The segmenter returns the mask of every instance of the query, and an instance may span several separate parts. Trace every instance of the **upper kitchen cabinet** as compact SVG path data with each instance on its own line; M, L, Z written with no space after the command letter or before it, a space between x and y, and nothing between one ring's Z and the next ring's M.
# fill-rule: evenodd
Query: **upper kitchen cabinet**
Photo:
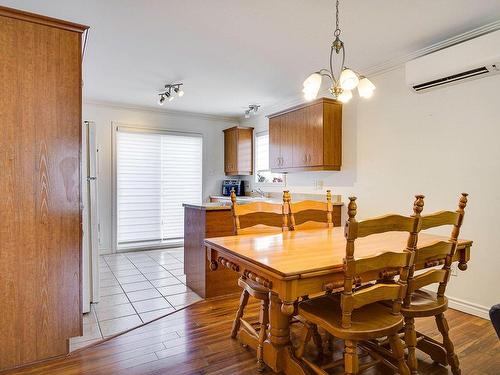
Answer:
M283 172L329 170L340 170L342 154L342 104L332 99L322 98L312 102L291 108L269 116L270 166L272 170Z
M224 130L224 169L226 175L252 175L253 171L253 127L246 127L236 126Z

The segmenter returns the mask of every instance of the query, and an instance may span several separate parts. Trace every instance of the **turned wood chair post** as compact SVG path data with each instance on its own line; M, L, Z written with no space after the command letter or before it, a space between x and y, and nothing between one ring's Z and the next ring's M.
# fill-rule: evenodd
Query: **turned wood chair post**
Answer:
M408 279L412 278L415 270L414 260L415 258L415 252L417 247L418 241L418 234L421 229L421 214L423 210L424 204L425 195L416 195L413 207L414 214L412 215L415 219L413 230L410 232L407 244L407 250L413 253L410 268L402 270L407 272L406 278ZM405 291L406 295L405 295L403 303L405 307L409 307L411 300L411 293L406 293L406 289Z
M290 215L290 208L291 196L288 190L284 190L283 193L283 230L285 231L289 229L289 228L293 228L295 224L294 219L292 215Z
M238 215L236 213L236 208L237 202L236 195L234 189L232 189L231 192L230 196L232 204L231 207L232 207L232 211L234 226L234 234L237 235L239 231L240 227L240 224Z
M333 210L332 197L331 190L327 190L326 196L327 202L327 218L328 226L329 228L333 228Z
M451 266L454 254L455 254L461 227L465 213L465 208L467 204L467 193L462 193L459 202L458 208L456 211L458 215L457 222L453 226L452 232L450 238L451 243L452 241L452 248L449 254L446 256L445 261L443 268L446 272L446 277L444 281L439 284L437 295L441 298L445 296L444 295L447 285L449 279L451 274Z
M342 309L342 326L348 329L351 325L351 316L353 308L352 299L353 280L355 275L354 242L357 237L357 222L355 218L357 211L356 197L349 197L348 212L348 219L345 225L346 249L346 256L344 259L344 289L342 293L341 303Z

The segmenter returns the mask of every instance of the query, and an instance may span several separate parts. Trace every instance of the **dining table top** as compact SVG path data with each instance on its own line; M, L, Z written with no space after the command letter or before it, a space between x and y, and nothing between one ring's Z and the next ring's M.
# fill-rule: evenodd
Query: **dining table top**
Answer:
M270 234L260 233L209 238L205 239L205 246L230 254L271 271L283 277L287 277L333 269L342 269L346 248L346 240L344 236L344 228L340 227L335 228L311 229L299 231L288 231ZM403 251L406 247L408 236L408 232L387 232L382 234L378 234L356 239L354 254L355 258L363 258L390 251L397 252ZM447 241L449 237L420 232L418 238L418 246L422 247L438 241ZM472 246L472 241L459 239L458 248Z

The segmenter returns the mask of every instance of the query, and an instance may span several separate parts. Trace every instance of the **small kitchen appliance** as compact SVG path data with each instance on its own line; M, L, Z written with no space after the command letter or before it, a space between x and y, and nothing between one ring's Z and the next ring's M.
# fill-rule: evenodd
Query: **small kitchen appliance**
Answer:
M228 180L223 180L222 187L222 195L225 196L230 196L232 190L234 190L236 195L237 196L241 196L245 195L245 193L244 180L234 179L230 179Z

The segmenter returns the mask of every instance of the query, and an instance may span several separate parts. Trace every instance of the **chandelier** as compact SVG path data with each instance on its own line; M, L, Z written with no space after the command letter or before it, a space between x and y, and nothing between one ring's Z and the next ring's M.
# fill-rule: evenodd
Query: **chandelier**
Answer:
M369 79L355 71L345 66L345 52L344 43L340 38L341 30L339 26L339 0L336 0L336 28L334 32L335 38L331 45L329 69L322 69L309 75L303 84L303 88L304 98L309 101L316 98L322 82L322 77L328 77L332 83L329 89L332 96L343 103L347 103L353 96L352 91L357 88L360 97L369 98L374 94L375 86ZM341 60L339 75L334 75L334 56Z

